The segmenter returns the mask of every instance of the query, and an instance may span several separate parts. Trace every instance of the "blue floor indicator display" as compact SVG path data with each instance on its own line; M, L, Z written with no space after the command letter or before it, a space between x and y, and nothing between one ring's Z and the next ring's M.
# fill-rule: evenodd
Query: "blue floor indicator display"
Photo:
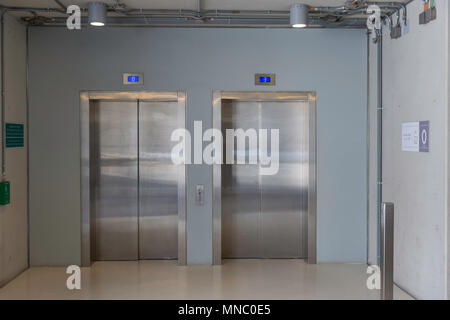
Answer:
M274 74L255 74L255 85L264 86L275 86L276 79L276 75Z

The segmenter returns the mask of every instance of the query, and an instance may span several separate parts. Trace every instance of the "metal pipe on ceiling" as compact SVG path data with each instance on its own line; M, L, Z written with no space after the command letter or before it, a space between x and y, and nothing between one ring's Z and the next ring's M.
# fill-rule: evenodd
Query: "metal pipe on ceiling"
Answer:
M134 16L129 16L125 17L109 17L106 23L110 26L135 26L158 27L230 27L262 28L290 28L289 19L266 19L262 20L257 18L218 17L205 23L202 19L173 17L156 17ZM310 19L309 28L360 28L365 23L366 19L352 19L348 21L328 21L321 19ZM48 26L65 26L66 18L53 18L53 22ZM88 25L88 19L84 17L81 20L82 25Z
M62 13L66 14L66 12L64 10L56 8L35 7L30 7L12 6L8 6L0 5L0 9L5 9L9 11L29 12L30 11L43 12L47 12ZM86 10L82 9L82 11L88 11Z
M65 12L67 9L67 7L59 0L54 0L57 5L59 5Z

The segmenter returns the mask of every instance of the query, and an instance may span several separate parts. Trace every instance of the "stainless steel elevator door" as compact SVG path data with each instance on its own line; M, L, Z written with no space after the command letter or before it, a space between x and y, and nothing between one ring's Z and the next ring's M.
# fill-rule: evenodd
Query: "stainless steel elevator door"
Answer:
M138 256L138 207L137 160L138 156L137 121L137 102L121 102L99 101L94 104L95 118L95 128L93 134L93 159L96 169L96 174L92 177L95 181L95 260L136 260Z
M279 129L279 169L277 175L260 175L261 191L261 221L263 257L272 258L305 258L307 254L307 222L308 202L309 130L308 103L296 102L263 102L260 110L261 128L266 129Z
M91 205L95 223L93 252L94 260L178 259L178 221L180 182L180 167L172 163L171 156L172 143L171 138L172 131L178 128L181 114L178 102L115 101L97 100L92 104L91 117L91 165L90 169L93 201Z
M224 164L221 169L222 173L222 228L224 236L222 239L222 253L224 258L256 258L262 255L260 248L261 235L260 220L260 201L259 166L254 164L237 165ZM236 103L231 100L224 100L222 110L222 124L223 136L226 137L226 129L235 129L240 128L245 130L253 128L258 130L259 124L259 103L252 102L240 103ZM238 149L236 142L234 146L235 162L238 153L244 153L248 162L250 152L257 152L257 150L250 150L247 142L246 149ZM226 159L226 149L224 148L224 159Z
M139 195L140 202L139 217L139 253L140 259L177 259L178 253L178 168L171 160L171 133L178 128L178 102L150 102L140 101L139 106Z
M226 128L235 129L241 128L268 129L270 138L270 129L279 129L279 170L277 174L268 176L260 175L258 165L222 165L222 258L305 258L307 254L308 173L309 153L309 119L307 102L251 102L235 100L222 100L222 128L225 133ZM258 152L254 150L248 150L248 143L245 150L238 150L235 143L235 152ZM269 137L268 146L271 146Z

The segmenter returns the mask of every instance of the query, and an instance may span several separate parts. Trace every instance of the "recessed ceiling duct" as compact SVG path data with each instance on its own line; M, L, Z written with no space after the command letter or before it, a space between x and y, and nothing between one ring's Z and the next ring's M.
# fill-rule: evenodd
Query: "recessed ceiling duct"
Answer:
M308 22L309 20L308 16L309 6L307 5L298 3L291 6L290 11L290 23L292 27L297 28L303 28L308 26Z

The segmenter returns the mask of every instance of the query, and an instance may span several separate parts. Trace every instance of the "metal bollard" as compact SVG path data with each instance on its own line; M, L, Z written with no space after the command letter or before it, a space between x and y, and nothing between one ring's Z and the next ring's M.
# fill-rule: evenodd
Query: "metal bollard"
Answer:
M393 300L394 278L393 280L394 272L394 203L382 203L381 212L380 235L380 261L381 283L381 300Z

